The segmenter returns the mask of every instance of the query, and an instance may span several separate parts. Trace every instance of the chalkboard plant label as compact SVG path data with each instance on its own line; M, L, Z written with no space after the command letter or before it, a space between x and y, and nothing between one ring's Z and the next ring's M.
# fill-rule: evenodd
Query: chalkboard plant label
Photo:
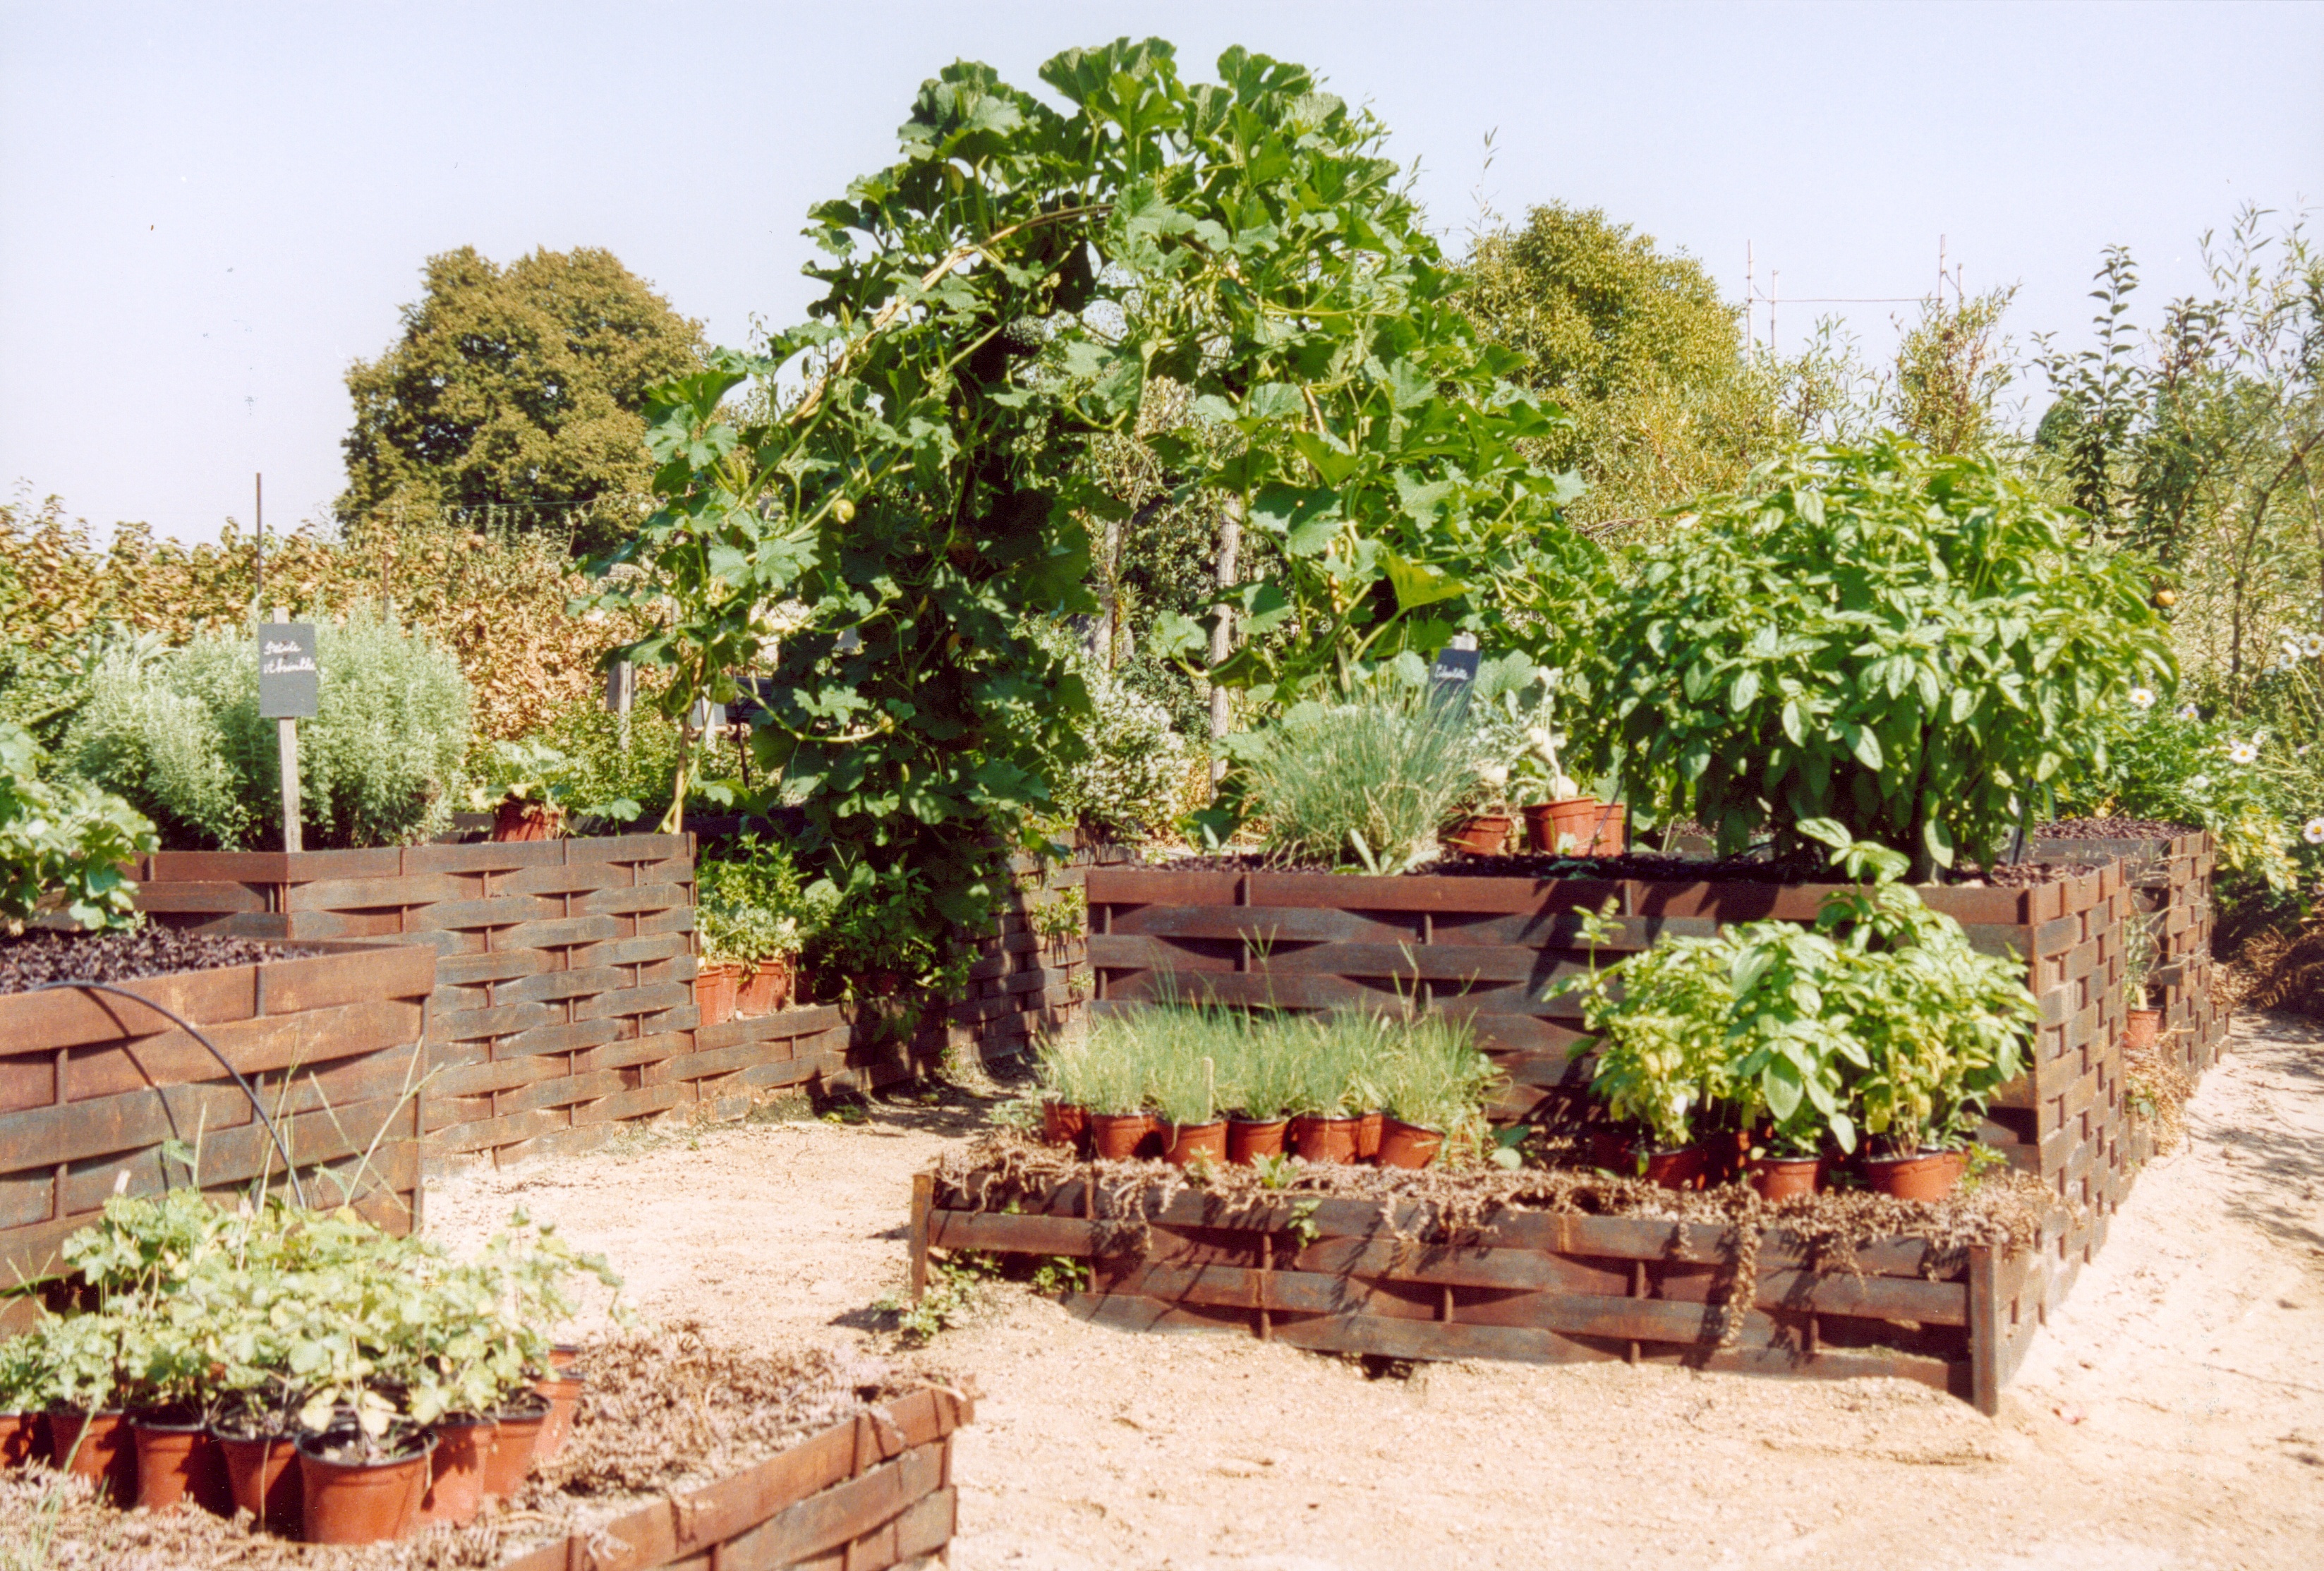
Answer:
M280 622L263 624L259 629L259 706L262 719L313 719L318 712L319 679L315 627L310 623Z

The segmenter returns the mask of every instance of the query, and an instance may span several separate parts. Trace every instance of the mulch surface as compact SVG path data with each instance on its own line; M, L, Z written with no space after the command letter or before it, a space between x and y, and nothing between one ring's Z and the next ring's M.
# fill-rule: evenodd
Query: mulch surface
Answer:
M1525 878L1538 881L1589 879L1668 882L1737 882L1783 886L1836 884L1844 880L1820 851L1780 859L1747 856L1704 859L1638 853L1609 858L1582 858L1526 854L1489 857L1455 855L1412 870L1405 876ZM2031 887L2084 873L2100 861L2088 862L2028 862L1981 869L1965 865L1945 882L2010 887ZM1168 871L1223 871L1344 877L1349 869L1277 862L1259 855L1214 856L1172 859L1161 866Z
M21 992L50 982L77 980L118 983L172 973L256 963L301 953L300 947L236 937L196 933L149 924L134 932L76 935L35 930L14 939L0 938L0 994Z

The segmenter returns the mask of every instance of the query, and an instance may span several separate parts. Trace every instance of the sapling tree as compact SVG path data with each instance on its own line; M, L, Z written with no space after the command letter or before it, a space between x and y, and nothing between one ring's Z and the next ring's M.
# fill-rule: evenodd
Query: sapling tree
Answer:
M1025 630L1024 618L1091 612L1092 526L1130 516L1093 452L1133 434L1187 492L1224 493L1280 548L1281 571L1229 584L1221 600L1252 637L1207 674L1267 701L1298 695L1361 664L1499 626L1506 607L1574 580L1590 558L1553 520L1575 483L1537 471L1516 446L1554 419L1501 381L1508 356L1480 346L1454 304L1455 281L1381 149L1382 126L1324 92L1305 69L1232 49L1218 60L1219 83L1186 83L1167 43L1123 41L1056 56L1039 74L1061 105L1006 85L985 65L957 63L924 86L901 132L902 157L813 211L823 294L806 322L662 390L650 413L660 510L604 567L603 601L647 616L655 629L624 653L669 671L659 700L673 716L734 695L737 673L765 673L756 758L806 797L807 853L834 884L864 894L914 868L934 915L973 917L1005 891L982 836L1031 844L1049 768L1071 764L1089 696L1079 677ZM1157 640L1182 653L1203 647L1204 631L1181 616ZM754 377L769 390L739 414L724 400Z

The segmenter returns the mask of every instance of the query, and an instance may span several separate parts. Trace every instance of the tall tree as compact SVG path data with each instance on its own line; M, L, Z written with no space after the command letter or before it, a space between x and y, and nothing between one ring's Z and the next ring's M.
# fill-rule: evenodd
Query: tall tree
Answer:
M1692 257L1671 253L1601 211L1552 204L1533 208L1523 225L1483 235L1469 258L1467 306L1483 335L1525 357L1524 381L1564 409L1572 422L1541 444L1540 457L1549 468L1577 470L1591 488L1572 511L1577 522L1605 527L1638 520L1707 491L1734 484L1751 464L1797 435L1799 421L1785 412L1783 377L1746 360L1735 308L1722 301L1707 271Z
M654 464L645 445L647 389L700 368L701 325L679 315L605 250L537 251L503 268L465 246L428 261L424 298L402 309L402 335L381 358L352 364L346 376L355 422L344 444L349 482L337 505L343 520L447 509L488 510L518 528L570 528L577 549L603 549L626 534L642 512L632 501L650 492Z

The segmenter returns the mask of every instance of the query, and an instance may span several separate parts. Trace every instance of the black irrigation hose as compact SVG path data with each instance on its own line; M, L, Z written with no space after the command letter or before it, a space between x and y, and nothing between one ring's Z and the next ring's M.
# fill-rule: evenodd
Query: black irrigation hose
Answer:
M269 1117L257 1093L199 1029L166 1006L115 985L86 980L63 980L45 984L25 990L33 993L69 988L87 989L114 994L129 999L161 1015L193 1037L228 1073L250 1102L253 1111L266 1129L285 1165L286 1175L301 1210L309 1208L286 1145L272 1120Z

